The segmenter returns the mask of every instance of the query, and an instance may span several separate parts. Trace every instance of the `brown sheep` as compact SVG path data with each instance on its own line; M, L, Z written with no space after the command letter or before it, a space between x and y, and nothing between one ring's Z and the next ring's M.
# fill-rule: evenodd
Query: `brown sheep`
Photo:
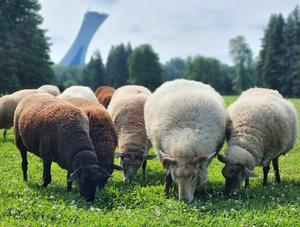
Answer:
M68 170L67 179L67 191L71 190L72 181L75 181L79 188L80 195L88 201L93 201L98 183L109 174L97 165L97 157L91 140L89 136L89 124L87 116L77 107L67 102L54 97L48 94L36 94L23 99L16 108L14 120L14 128L16 144L21 153L22 161L23 179L27 182L27 150L43 159L43 177L44 181L42 186L46 187L51 181L51 165L54 160L62 168Z
M107 108L115 91L116 90L112 87L106 86L102 86L100 87L96 90L95 94L99 102L100 103L106 107L104 108Z
M93 143L94 148L97 155L98 165L104 169L111 175L114 169L120 170L121 168L114 164L114 152L117 145L117 136L114 127L113 123L109 114L103 105L87 100L80 98L74 98L67 101L78 107L88 116L89 120L89 129L90 137ZM104 179L104 181L99 183L99 188L103 188L107 181L108 177Z

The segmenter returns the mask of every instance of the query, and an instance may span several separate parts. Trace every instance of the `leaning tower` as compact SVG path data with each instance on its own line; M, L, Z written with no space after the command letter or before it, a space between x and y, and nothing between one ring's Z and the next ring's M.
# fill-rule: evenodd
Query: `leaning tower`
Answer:
M87 50L91 40L97 30L105 20L108 16L107 14L94 12L87 12L84 17L84 19L78 34L74 42L68 51L60 62L60 65L77 65L84 64Z

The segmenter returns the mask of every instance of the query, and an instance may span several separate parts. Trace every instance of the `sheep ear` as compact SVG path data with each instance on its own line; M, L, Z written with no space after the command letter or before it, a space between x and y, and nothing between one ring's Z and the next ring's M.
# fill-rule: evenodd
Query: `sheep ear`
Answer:
M115 152L114 155L115 157L119 158L124 156L124 153L120 152Z
M113 164L113 166L112 164L113 169L118 170L123 170L125 169L121 167L121 166Z
M253 177L257 177L257 174L256 174L252 171L246 167L244 169L244 173L247 178Z
M151 160L157 157L156 155L144 154L143 157L144 160Z
M163 167L167 169L169 169L171 165L177 165L177 162L175 158L169 157L164 157L162 160Z
M224 164L228 162L227 158L224 156L220 154L218 154L217 157L220 162L224 163Z
M93 170L97 173L100 173L101 175L109 177L110 175L107 171L107 170L99 166L95 166L94 168L93 166Z
M214 159L217 154L217 152L215 152L211 154L207 157L207 159L209 163Z
M82 168L80 167L77 169L72 173L67 181L69 183L71 183L79 178L82 171Z

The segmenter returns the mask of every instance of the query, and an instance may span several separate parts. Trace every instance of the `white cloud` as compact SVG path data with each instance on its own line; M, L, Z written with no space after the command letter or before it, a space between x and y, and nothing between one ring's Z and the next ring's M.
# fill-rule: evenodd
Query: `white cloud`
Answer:
M109 17L100 28L93 39L88 52L88 59L95 49L99 49L105 59L111 46L122 42L126 43L130 41L134 47L143 43L151 43L163 62L172 57L179 56L184 57L191 55L200 54L218 58L223 61L230 62L228 55L228 45L229 39L241 34L245 36L255 54L259 52L263 29L272 13L282 13L286 15L294 8L298 1L294 0L277 1L267 0L262 1L258 0L247 1L233 0L216 0L206 1L190 0L184 1L176 0L65 0L41 0L42 8L41 14L44 18L43 28L49 29L47 35L52 39L51 56L54 62L59 62L74 40L80 27L85 11L90 10L108 13Z

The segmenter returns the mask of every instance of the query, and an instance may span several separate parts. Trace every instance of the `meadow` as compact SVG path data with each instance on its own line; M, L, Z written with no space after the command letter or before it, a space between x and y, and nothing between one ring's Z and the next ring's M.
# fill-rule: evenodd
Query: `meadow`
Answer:
M262 187L262 168L258 167L254 170L260 177L250 179L251 188L247 190L243 189L240 193L230 196L224 196L222 192L224 188L224 179L221 173L222 163L215 159L209 167L209 180L205 187L196 189L195 201L189 204L177 200L177 187L173 188L170 198L165 198L163 191L163 181L166 171L162 168L158 159L148 162L147 175L147 180L143 180L140 171L136 180L132 184L127 184L122 181L122 173L115 171L104 190L96 192L96 200L92 203L88 203L80 199L78 192L74 185L71 193L66 193L66 171L55 164L52 165L52 183L46 188L41 188L42 176L42 163L40 159L29 153L28 183L22 181L21 158L19 152L14 144L13 131L9 130L8 139L5 143L0 135L0 226L41 226L45 225L62 226L80 225L85 226L201 226L209 225L218 226L300 226L300 138L292 151L279 159L279 163L282 180L281 184L275 184L273 170L269 173L269 183L268 187ZM298 111L300 114L300 99L291 99ZM227 105L234 101L236 97L224 97Z

